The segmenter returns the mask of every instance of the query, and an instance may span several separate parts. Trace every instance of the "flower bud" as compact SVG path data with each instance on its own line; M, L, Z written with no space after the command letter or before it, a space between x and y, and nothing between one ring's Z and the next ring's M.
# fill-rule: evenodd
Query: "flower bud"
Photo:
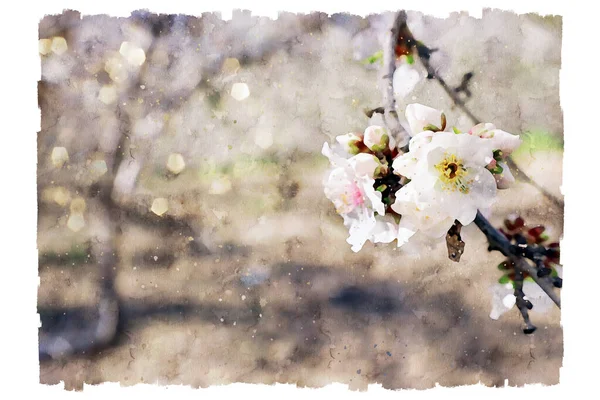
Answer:
M336 137L336 140L342 147L347 153L354 155L358 154L360 151L359 146L362 141L361 137L353 133L349 133L344 135L340 135Z
M364 144L371 150L375 152L384 151L388 147L389 143L389 137L388 133L386 129L380 126L369 126L364 133Z
M371 178L373 178L380 173L380 171L383 166L378 159L374 155L366 153L360 153L350 158L348 161L354 170L357 176L363 176L365 175Z
M509 231L513 231L521 228L524 227L524 219L521 217L515 214L511 214L505 219L504 223L507 228Z

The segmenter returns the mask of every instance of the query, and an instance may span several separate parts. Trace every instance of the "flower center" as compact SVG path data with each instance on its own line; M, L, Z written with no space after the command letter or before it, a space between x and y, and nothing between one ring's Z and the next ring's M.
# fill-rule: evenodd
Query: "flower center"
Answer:
M445 174L447 174L450 179L454 179L459 168L459 166L455 163L449 163L446 168Z
M364 204L364 198L362 193L359 187L356 182L352 182L346 186L344 190L340 195L339 200L340 200L338 206L336 210L339 214L346 214L352 212L355 208Z
M456 157L456 154L446 154L443 160L436 164L435 168L439 173L439 179L442 185L442 190L449 191L455 191L457 190L464 194L468 194L470 189L470 184L474 181L471 179L467 179L467 170L464 166L463 160Z

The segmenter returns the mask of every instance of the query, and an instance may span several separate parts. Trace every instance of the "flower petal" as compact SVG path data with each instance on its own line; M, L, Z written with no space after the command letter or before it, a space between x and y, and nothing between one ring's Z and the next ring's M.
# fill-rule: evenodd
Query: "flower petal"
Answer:
M498 165L503 168L503 172L499 174L494 174L494 178L495 178L498 189L506 189L510 187L515 183L515 179L507 164L503 162L497 162Z
M401 64L395 71L393 77L393 84L394 96L398 98L402 99L411 92L414 88L422 79L421 74L413 66L406 64Z
M414 136L419 133L424 131L427 125L433 125L441 129L441 117L442 111L416 103L413 104L409 104L406 108L405 115L411 130L410 135Z

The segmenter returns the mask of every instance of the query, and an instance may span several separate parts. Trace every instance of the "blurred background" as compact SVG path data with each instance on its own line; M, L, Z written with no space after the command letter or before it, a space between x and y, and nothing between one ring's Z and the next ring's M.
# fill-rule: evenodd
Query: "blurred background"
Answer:
M287 383L317 388L338 381L363 390L372 382L388 388L423 388L481 383L489 385L557 384L563 351L559 309L531 315L539 330L531 336L522 335L522 320L516 307L496 321L490 319L491 289L501 275L495 266L504 258L498 253L488 253L485 238L472 225L463 229L466 250L459 265L450 261L443 246L421 255L391 246L367 244L360 253L353 253L345 240L348 234L321 186L329 164L320 152L324 142L346 132L363 132L369 119L364 111L383 106L380 64L368 59L383 48L383 39L393 19L393 13L361 17L345 14L281 14L277 20L251 16L250 12L236 11L229 22L209 13L199 16L159 15L137 10L128 19L66 11L39 21L41 130L38 134L38 216L40 347L40 381L49 385L64 381L67 389L100 382L182 384L198 387L236 382ZM409 11L409 27L417 38L433 49L432 64L451 86L459 86L465 73L473 73L466 105L481 119L524 138L515 158L524 171L561 199L563 131L559 92L562 18L486 10L480 20L458 12L443 20ZM490 219L498 227L508 213L519 212L529 224L545 224L553 241L562 236L563 212L528 185L521 183L501 192ZM415 67L422 78L411 92L398 100L400 114L407 103L417 102L446 111L449 124L468 130L470 123L434 80L430 81L417 60Z

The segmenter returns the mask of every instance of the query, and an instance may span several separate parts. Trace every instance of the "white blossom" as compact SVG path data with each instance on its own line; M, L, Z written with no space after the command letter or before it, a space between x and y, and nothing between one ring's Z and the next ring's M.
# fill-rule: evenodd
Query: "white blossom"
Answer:
M416 186L411 182L396 193L396 198L395 203L391 206L393 210L402 216L399 225L398 242L398 246L405 244L418 230L431 239L437 239L443 237L454 223L454 218L447 211L439 199L434 191L424 192L419 192Z
M448 132L439 132L431 136L431 141L416 148L414 153L410 151L396 159L393 164L394 172L411 178L411 182L398 191L397 196L402 196L402 192L411 190L430 207L437 207L441 208L441 214L460 221L463 225L467 225L473 221L478 209L488 209L495 199L496 191L496 182L490 171L485 168L493 158L491 143L478 137L465 134L456 134ZM423 132L421 136L428 136L429 132Z
M375 230L378 224L374 214L384 215L385 211L384 205L381 200L381 193L374 189L374 179L363 171L370 162L361 162L353 157L356 162L352 162L336 153L325 143L322 150L323 155L327 156L334 168L325 179L324 188L326 197L333 202L337 213L343 217L345 226L349 229L349 236L347 242L352 245L352 250L356 252L360 250L367 240L372 239L374 234L378 234L380 230Z
M505 161L508 156L519 147L522 141L518 135L514 135L496 128L492 123L480 123L469 130L468 134L490 140L494 150L500 150L500 161L493 161L490 165L490 167L498 166L502 168L502 171L494 174L497 184L498 189L505 189L511 186L516 181Z
M480 137L480 138L489 139L492 143L493 150L501 150L504 156L508 156L519 147L522 142L519 135L515 135L496 128L494 124L488 123L480 123L469 130L468 134Z
M393 88L394 96L401 99L408 95L422 79L422 76L414 66L407 63L402 63L395 71L393 77Z

